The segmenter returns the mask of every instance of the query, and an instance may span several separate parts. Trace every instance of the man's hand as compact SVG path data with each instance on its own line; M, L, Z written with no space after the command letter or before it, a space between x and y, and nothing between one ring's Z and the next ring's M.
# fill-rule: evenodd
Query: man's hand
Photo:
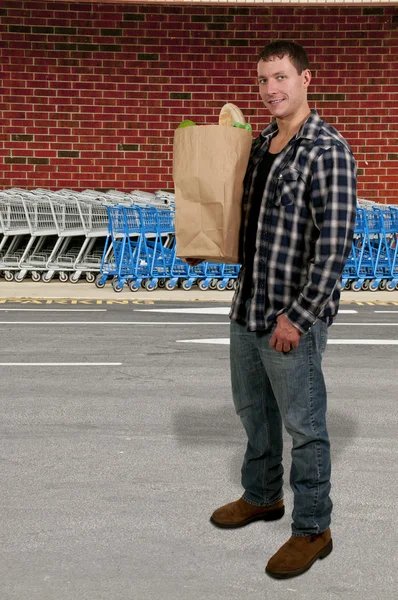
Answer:
M283 313L277 317L277 326L270 340L270 346L278 352L287 352L298 347L301 335L302 335L301 331L294 326Z
M192 258L182 258L183 262L186 262L189 266L194 267L204 261L204 259Z

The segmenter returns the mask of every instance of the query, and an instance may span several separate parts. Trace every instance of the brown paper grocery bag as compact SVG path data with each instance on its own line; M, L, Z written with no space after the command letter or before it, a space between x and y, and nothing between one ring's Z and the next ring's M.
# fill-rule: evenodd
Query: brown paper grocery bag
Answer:
M193 126L177 129L174 136L173 177L175 186L176 204L175 226L177 247L177 256L184 258L202 258L209 261L223 263L237 263L239 259L238 255L243 183L252 144L252 136L250 132L239 128L215 125Z

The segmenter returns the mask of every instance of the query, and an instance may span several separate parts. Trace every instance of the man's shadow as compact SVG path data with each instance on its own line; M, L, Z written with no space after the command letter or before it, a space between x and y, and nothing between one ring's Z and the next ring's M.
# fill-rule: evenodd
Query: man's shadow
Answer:
M230 482L239 485L240 481L240 472L246 445L246 436L239 418L231 404L215 410L205 410L198 408L186 408L176 413L174 417L173 426L174 433L180 445L186 448L192 447L213 447L216 453L218 448L231 448L230 469ZM331 441L331 456L333 465L338 465L343 458L346 449L352 445L352 440L356 437L357 424L347 413L333 409L328 411L327 419L329 436ZM290 467L291 438L284 430L284 461L285 473L287 473Z

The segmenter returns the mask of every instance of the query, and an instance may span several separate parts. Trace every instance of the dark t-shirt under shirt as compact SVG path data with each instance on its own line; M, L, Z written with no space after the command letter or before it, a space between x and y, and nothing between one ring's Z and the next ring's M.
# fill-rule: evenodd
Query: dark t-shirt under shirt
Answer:
M247 228L245 237L244 260L245 275L244 279L245 283L244 288L244 293L247 298L251 297L252 280L254 257L256 249L256 239L259 215L266 183L269 174L273 163L278 154L273 154L267 151L258 166L253 185L254 185L250 212L249 213Z

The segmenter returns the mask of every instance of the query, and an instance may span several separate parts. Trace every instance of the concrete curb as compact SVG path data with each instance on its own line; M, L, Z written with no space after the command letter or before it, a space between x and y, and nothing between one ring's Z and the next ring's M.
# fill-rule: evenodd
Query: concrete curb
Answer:
M1 281L0 286L0 298L2 302L6 301L26 299L70 299L99 301L103 300L114 301L122 300L131 302L160 301L187 302L220 302L228 304L232 301L233 291L214 291L210 290L202 291L195 287L187 292L178 288L171 291L160 289L151 292L141 289L136 292L131 292L127 286L119 293L114 292L110 284L101 289L96 288L94 284L90 284L84 281L75 284L52 281L48 283L25 281L19 283ZM398 305L398 291L390 292L385 291L369 292L342 291L341 304L360 302L373 303L392 303Z

